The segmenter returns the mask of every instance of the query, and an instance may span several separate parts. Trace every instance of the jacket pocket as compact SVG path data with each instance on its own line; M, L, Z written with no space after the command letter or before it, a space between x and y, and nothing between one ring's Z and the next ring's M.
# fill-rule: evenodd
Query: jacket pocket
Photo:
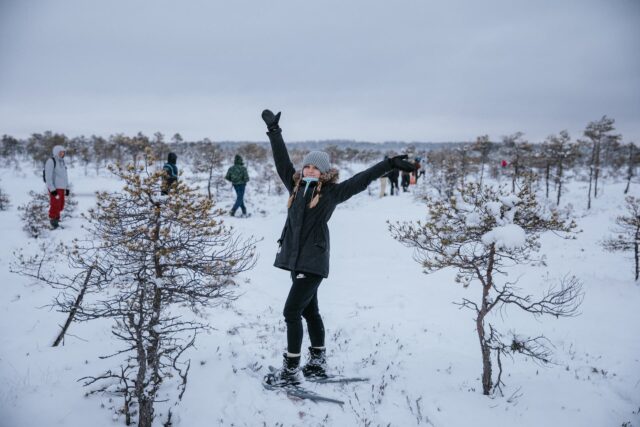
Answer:
M282 247L283 242L286 234L286 224L282 231L280 238L277 241L278 246L281 247Z
M325 222L324 224L320 223L315 232L314 239L314 246L321 248L323 252L328 250L329 246L328 228Z
M327 247L326 242L319 240L314 243L314 247L322 252L325 252Z

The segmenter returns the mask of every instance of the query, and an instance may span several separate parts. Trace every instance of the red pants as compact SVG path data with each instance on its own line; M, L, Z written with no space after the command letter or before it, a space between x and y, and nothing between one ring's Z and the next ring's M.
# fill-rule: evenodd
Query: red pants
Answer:
M60 220L60 214L64 207L65 193L65 189L57 188L57 196L50 195L50 201L49 218L52 219Z

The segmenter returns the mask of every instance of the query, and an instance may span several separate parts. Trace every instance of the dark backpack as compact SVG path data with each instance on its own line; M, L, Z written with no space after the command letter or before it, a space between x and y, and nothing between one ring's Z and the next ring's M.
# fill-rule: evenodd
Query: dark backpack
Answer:
M43 180L46 184L46 172L45 174L46 166L46 161L45 163L45 168L43 168L42 175ZM56 165L56 161L54 157L52 155L51 159L53 160L54 168L55 170Z
M167 171L170 179L172 178L176 178L176 180L178 175L177 172L177 166L174 164L168 163L167 161L163 167L163 169Z

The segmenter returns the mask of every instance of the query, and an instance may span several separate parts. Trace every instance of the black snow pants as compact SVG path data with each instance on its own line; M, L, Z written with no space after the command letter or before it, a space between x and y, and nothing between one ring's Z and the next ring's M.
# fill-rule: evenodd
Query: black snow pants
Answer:
M408 191L408 188L410 184L410 173L407 173L403 172L401 178L401 183L403 191L406 192Z
M396 179L392 179L390 176L389 179L391 187L391 195L394 195L394 187L395 189L395 193L396 195L399 194L399 189L397 176Z
M288 345L287 352L297 354L301 353L303 334L302 316L305 318L312 347L324 347L325 333L323 322L319 312L317 293L318 288L323 278L320 276L307 273L300 273L292 272L292 285L283 312L287 329L287 341Z

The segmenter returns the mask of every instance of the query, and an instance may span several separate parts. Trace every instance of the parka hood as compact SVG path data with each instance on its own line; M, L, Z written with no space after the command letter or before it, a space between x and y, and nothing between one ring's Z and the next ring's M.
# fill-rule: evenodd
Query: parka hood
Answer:
M239 154L235 155L234 162L235 165L243 165L243 159Z
M53 147L52 152L53 156L57 158L59 157L60 152L65 151L66 151L63 145L57 145Z

